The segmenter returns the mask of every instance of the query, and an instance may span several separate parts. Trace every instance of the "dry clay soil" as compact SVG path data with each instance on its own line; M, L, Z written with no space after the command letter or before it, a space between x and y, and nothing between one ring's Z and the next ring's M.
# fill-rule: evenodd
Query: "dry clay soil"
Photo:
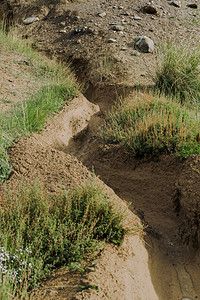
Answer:
M173 156L162 156L157 159L149 159L137 160L126 153L119 146L105 145L98 136L98 128L103 124L105 113L118 97L133 93L136 84L144 85L153 84L149 73L153 74L157 58L152 54L133 55L132 41L135 36L145 34L152 38L157 46L158 42L168 37L183 43L190 41L194 43L199 39L199 31L198 27L199 11L187 8L187 1L181 1L181 7L175 7L163 0L153 2L159 12L155 15L144 14L141 8L145 5L145 1L88 1L53 3L49 1L37 1L33 4L15 1L12 5L14 20L25 38L32 37L35 47L51 56L56 56L65 63L70 61L79 80L84 86L85 92L70 102L40 134L35 134L30 138L17 140L9 150L13 171L10 179L0 187L2 193L9 187L16 188L21 181L39 179L53 193L61 187L76 186L90 179L93 166L103 186L115 203L124 207L129 203L128 220L136 224L144 224L146 235L133 234L127 235L121 247L107 245L88 272L82 275L71 272L65 267L57 271L29 296L33 299L68 299L157 300L200 299L200 268L199 233L200 211L199 207L200 193L200 156L193 156L183 161ZM21 81L17 82L10 72L13 66L11 61L5 54L5 63L8 67L0 70L1 98L12 97L12 102L24 97ZM23 19L38 15L39 21L27 26L23 25ZM122 25L126 28L123 34L112 30L113 22ZM99 291L91 289L80 291L80 286L98 286ZM0 7L0 12L7 13L7 7L4 0ZM27 92L34 83L25 79ZM27 66L17 64L21 72L27 72ZM109 38L113 38L117 41L112 44L107 43ZM2 103L2 108L9 109L9 103ZM97 15L105 11L107 16L101 17ZM136 15L142 19L135 20ZM198 8L200 3L196 1Z

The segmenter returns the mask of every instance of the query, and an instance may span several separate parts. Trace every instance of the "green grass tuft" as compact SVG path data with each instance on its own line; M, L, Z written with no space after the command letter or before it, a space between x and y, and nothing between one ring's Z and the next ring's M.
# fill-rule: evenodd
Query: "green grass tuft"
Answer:
M173 95L180 99L181 103L196 105L200 105L200 46L195 48L190 45L183 46L175 43L164 43L158 51L158 60L156 72L156 76L154 78L155 84L155 88L163 92L167 95Z
M137 157L142 157L152 155L168 154L173 153L181 157L187 157L192 154L200 154L200 131L199 114L179 104L164 97L150 94L138 94L138 95L126 101L118 103L108 114L106 123L100 135L107 141L113 143L121 143L126 149Z

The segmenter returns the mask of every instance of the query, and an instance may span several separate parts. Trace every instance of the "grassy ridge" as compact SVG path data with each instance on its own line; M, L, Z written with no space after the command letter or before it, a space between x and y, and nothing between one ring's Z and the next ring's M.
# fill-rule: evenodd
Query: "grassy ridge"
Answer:
M102 137L107 141L113 143L120 143L129 151L137 157L149 156L150 155L168 154L173 153L181 157L186 157L192 154L200 154L200 123L199 114L171 100L161 96L150 94L138 94L129 100L117 104L108 114L105 126L101 133Z
M34 132L38 132L43 128L47 121L48 117L55 113L59 112L65 103L76 95L77 91L77 84L73 76L70 72L69 68L65 67L53 60L48 60L42 57L32 49L31 45L19 38L15 32L5 35L1 29L0 32L0 51L9 51L23 55L30 62L33 75L37 77L38 85L39 86L32 94L29 98L13 106L9 112L0 113L0 183L9 177L12 167L9 162L9 159L6 152L7 148L11 146L14 139L18 137L22 137L27 136Z

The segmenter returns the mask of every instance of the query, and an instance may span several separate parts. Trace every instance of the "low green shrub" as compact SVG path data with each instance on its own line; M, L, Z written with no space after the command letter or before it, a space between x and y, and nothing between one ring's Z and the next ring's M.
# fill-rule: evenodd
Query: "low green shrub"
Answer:
M178 98L180 98L181 103L187 103L195 105L200 105L200 47L195 47L191 45L183 45L171 42L160 45L158 52L158 61L156 65L156 75L154 78L155 84L155 88L168 95L169 94L174 95Z
M136 96L123 102L118 103L108 114L104 128L101 133L101 136L107 141L113 143L120 143L129 151L138 157L142 157L152 155L156 155L173 153L181 157L186 157L192 154L200 154L200 133L199 114L179 104L164 97L150 94L137 94Z
M96 184L92 181L76 189L72 189L67 192L61 191L55 195L50 194L43 188L36 184L32 187L28 186L23 186L19 192L13 196L8 193L6 197L0 201L1 205L0 214L0 271L4 274L11 276L15 285L21 290L25 285L27 289L34 286L50 272L53 268L80 261L92 256L100 250L100 241L107 241L119 245L122 243L123 237L126 231L123 226L124 218L124 212L120 209L115 207L99 185Z

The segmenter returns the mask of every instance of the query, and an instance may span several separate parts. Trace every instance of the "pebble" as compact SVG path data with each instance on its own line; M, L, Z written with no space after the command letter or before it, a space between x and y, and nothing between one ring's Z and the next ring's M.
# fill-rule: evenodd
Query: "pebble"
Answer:
M137 56L141 55L141 53L135 50L130 54L133 56Z
M169 4L178 8L182 7L181 6L181 2L179 1L173 0L175 1L170 1Z
M66 26L66 22L64 21L60 23L62 26Z
M191 8L196 9L198 8L197 4L193 3L189 4L187 4L187 7Z
M39 18L37 17L32 17L24 19L23 23L26 25L32 24L34 22L39 21Z
M66 33L68 31L66 29L62 29L58 32L61 33Z
M124 27L120 25L114 25L113 28L113 30L117 31L121 32L119 31L124 31Z
M103 13L99 13L98 16L102 18L106 16L107 15L106 12L101 12Z
M128 16L131 14L127 11L123 13L120 15Z
M135 20L142 20L142 18L136 15L132 18Z
M115 43L116 41L116 39L112 38L111 37L108 41L108 43Z

